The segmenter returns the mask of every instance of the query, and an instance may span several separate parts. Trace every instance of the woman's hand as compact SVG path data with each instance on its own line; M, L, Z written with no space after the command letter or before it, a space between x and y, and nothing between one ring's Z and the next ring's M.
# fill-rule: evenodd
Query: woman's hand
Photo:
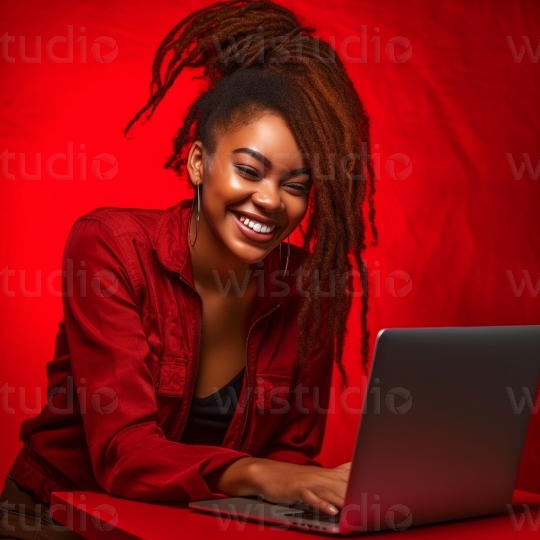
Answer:
M351 462L346 463L334 468L328 469L315 466L305 466L260 458L243 458L238 460L224 470L217 478L213 476L213 481L217 481L214 488L223 493L233 496L263 495L264 499L270 502L285 504L294 504L301 501L326 514L333 515L343 508L350 470Z
M268 501L276 503L293 504L299 501L306 503L322 512L333 515L343 508L350 471L351 462L346 463L332 469L328 469L315 466L305 466L269 460L260 461L253 466L260 493Z

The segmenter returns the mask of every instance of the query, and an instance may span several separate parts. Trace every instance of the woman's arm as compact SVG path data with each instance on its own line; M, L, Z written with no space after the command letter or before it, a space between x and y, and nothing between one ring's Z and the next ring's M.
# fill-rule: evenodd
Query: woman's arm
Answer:
M100 486L109 494L140 500L163 501L181 501L220 498L227 494L212 492L205 481L205 476L215 470L250 455L232 449L199 445L195 447L166 439L163 432L156 424L157 408L154 383L149 362L150 349L142 325L136 290L142 285L129 261L135 258L125 257L133 240L133 232L125 234L131 225L124 223L117 224L99 216L79 219L73 226L66 244L63 259L64 320L70 351L73 375L80 407L93 472ZM73 281L71 286L66 281L66 276Z
M234 496L249 496L262 494L266 501L284 504L294 504L299 501L306 503L327 514L334 515L343 507L350 471L350 462L339 466L333 469L327 469L316 466L305 466L260 458L241 458L230 465L215 471L207 476L207 481L213 491L219 491Z

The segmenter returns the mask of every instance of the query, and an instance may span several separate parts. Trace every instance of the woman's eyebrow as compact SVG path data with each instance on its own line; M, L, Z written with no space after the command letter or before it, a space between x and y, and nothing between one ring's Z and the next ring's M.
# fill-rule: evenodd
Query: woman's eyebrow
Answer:
M241 147L234 150L230 153L245 153L256 159L268 169L273 169L273 164L269 159L259 152L253 149L245 147ZM305 174L309 175L311 172L309 168L300 168L292 170L288 173L287 177L293 176L301 174Z

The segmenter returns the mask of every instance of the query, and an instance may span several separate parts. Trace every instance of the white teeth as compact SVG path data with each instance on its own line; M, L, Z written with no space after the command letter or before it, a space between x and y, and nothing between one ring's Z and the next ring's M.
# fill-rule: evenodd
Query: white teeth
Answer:
M255 222L246 217L242 215L240 215L240 221L257 232L266 233L268 233L274 230L276 228L273 226L269 226L261 224L262 223Z

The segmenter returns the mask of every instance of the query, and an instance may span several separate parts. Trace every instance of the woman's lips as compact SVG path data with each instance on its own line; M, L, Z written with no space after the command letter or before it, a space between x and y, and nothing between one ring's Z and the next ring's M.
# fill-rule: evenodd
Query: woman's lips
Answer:
M245 225L241 222L237 213L231 211L234 220L241 233L250 240L261 243L267 243L273 240L276 234L280 227L275 227L271 233L261 233L257 232Z

